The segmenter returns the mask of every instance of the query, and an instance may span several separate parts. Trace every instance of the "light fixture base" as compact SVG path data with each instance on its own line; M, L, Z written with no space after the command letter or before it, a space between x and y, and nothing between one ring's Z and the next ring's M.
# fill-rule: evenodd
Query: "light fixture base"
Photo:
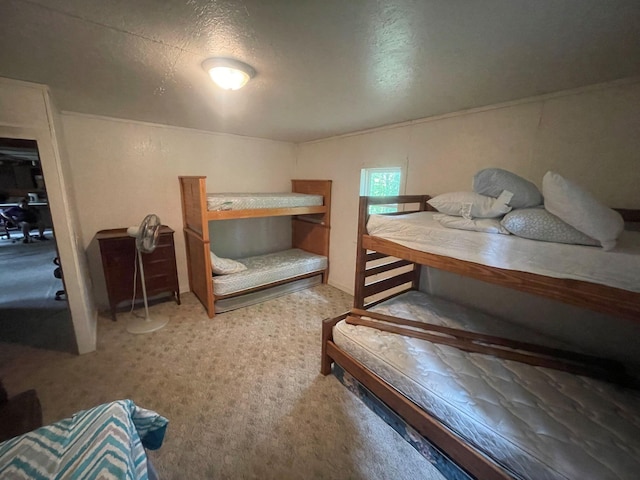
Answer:
M205 60L202 64L203 69L208 72L213 81L219 86L226 90L236 90L243 87L248 81L256 75L256 71L250 66L243 62L234 59L221 57L213 57Z

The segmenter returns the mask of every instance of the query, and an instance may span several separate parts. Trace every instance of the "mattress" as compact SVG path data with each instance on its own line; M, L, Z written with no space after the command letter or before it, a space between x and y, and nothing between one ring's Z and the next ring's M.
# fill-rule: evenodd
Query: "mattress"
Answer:
M348 325L343 320L334 327L333 335L335 343L444 424L467 442L502 465L517 478L534 480L583 479L636 479L640 468L640 397L638 393L589 378L481 354L463 352L455 348L359 326ZM459 328L540 342L535 336L517 326L428 295L413 291L393 299L371 309L386 314Z
M323 195L316 195L296 193L222 193L220 194L207 194L207 207L209 211L278 208L307 207L312 206L323 206Z
M321 283L322 278L320 274L314 276L300 279L283 284L236 296L217 300L214 305L215 313L222 313L268 301L294 292L310 288Z
M213 287L215 295L227 295L270 284L276 282L326 269L328 262L326 257L304 251L300 249L290 249L284 251L262 255L236 259L248 268L244 271L228 275L213 275Z
M530 240L515 236L457 230L444 227L433 218L434 212L420 212L399 216L371 215L367 225L368 234L383 238L413 249L504 269L522 271L557 278L567 278L605 285L640 293L640 232L624 231L613 251L605 251L598 247L580 246Z

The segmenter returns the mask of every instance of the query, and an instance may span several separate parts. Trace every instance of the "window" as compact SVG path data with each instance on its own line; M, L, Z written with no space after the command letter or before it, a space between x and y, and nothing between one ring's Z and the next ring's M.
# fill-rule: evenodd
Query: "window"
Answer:
M401 167L386 167L384 168L366 168L361 170L360 196L396 196L400 194L401 178ZM370 207L370 213L386 213L399 211L397 205L375 205Z

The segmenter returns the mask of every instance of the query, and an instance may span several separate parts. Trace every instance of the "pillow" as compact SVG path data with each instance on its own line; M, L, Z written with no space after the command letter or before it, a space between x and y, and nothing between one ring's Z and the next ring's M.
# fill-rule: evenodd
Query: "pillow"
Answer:
M500 220L493 218L470 219L442 214L438 214L433 217L444 227L456 229L489 233L496 233L509 235L509 231L501 225Z
M210 256L213 274L217 274L220 275L237 273L246 270L247 268L245 265L237 261L231 259L223 258L217 256L212 252L210 252Z
M438 195L427 202L438 211L445 214L469 219L476 218L491 218L500 217L512 210L511 207L505 204L509 201L502 197L497 199L471 192L454 192Z
M473 177L473 188L474 192L484 195L496 198L505 190L513 194L509 204L513 209L533 207L543 204L543 197L536 185L529 181L511 172L497 168L488 168L480 171Z
M604 250L610 250L615 247L617 239L624 229L624 220L620 214L601 203L588 192L576 184L564 178L555 172L548 171L543 178L543 192L545 199L545 209L584 234L600 242Z
M546 210L542 208L531 208L529 209L521 209L515 210L505 215L501 222L502 226L511 233L520 237L536 240L568 244L586 245L593 246L600 246L599 242L579 231Z

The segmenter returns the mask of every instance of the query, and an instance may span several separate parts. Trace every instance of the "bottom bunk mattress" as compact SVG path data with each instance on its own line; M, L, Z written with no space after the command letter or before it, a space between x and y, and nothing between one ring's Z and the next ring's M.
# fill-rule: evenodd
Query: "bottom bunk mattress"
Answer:
M350 325L341 320L334 328L333 337L336 344L475 448L495 461L516 478L535 480L554 479L636 479L640 468L640 396L637 392L594 379L481 354L464 352L455 348L361 326ZM542 343L539 336L518 326L419 292L408 292L371 309L394 316L538 343Z
M236 294L244 291L269 285L275 283L325 270L328 264L327 257L311 253L295 248L284 251L237 259L248 268L244 271L227 275L213 275L213 288L215 296L224 296Z
M322 282L322 276L320 274L308 277L252 292L240 295L220 299L215 302L214 309L216 314L226 312L253 305L277 298L281 296L309 288L318 285Z

